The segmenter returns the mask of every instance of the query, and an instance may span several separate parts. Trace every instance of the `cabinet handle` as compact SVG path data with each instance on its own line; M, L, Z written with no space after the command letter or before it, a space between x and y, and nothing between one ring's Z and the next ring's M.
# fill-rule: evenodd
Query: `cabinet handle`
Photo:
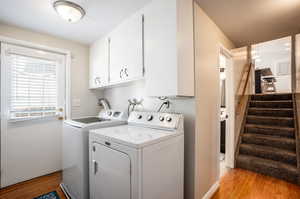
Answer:
M120 72L120 79L124 78L123 77L123 69L121 69Z
M128 70L129 69L125 68L124 72L127 77L130 76L128 74Z
M94 80L94 81L96 85L100 85L101 83L100 77L96 77Z
M96 160L93 160L94 170L94 175L97 174L98 170L98 164Z

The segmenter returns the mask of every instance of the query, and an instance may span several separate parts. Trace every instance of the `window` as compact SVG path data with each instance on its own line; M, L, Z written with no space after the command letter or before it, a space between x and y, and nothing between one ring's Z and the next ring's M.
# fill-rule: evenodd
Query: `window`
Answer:
M7 56L6 68L8 76L7 78L8 96L8 119L31 119L58 115L57 114L58 108L58 95L59 91L58 78L58 71L61 61L54 58L52 53L31 49L26 49L22 47L17 47L13 46L7 50L6 56Z
M291 73L291 67L289 62L287 61L285 62L281 62L277 63L277 76L283 76L290 75Z

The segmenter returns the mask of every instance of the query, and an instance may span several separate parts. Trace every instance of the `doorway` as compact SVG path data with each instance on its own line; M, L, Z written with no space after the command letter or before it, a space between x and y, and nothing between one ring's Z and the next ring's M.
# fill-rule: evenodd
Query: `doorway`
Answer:
M1 44L1 188L24 181L61 170L61 138L62 120L66 115L66 71L67 55L32 47L26 47L23 45L12 44L3 42Z
M219 158L220 162L220 177L224 175L229 169L234 167L234 97L235 95L233 81L233 62L231 52L221 46L219 57L220 81L220 152Z
M262 94L291 93L292 91L291 61L292 57L292 52L291 48L292 44L292 38L290 37L283 38L252 45L252 51L251 53L252 57L252 61L255 66L255 94Z

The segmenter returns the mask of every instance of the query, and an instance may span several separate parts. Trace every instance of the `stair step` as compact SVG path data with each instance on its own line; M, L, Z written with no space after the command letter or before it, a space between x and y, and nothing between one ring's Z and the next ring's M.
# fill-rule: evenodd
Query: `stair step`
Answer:
M268 101L277 100L277 101L282 100L292 100L292 94L259 94L257 95L253 95L251 96L251 100L255 100L264 101L264 100Z
M289 108L258 108L252 107L248 109L248 115L268 116L281 117L293 117L293 109Z
M246 123L249 124L269 125L279 126L288 127L293 127L294 125L294 118L284 117L275 117L257 116L253 116L249 115L251 116L247 116Z
M286 150L272 147L259 145L251 144L241 144L240 146L239 153L241 154L254 156L271 160L278 161L289 164L296 165L297 163L297 159L296 154L297 153Z
M242 139L242 143L251 144L261 145L275 147L277 148L289 150L295 152L296 148L296 143L294 139L281 137L266 135L255 134L251 134L247 133L249 134L243 134Z
M290 100L283 100L281 101L250 101L250 107L265 108L293 108L293 102Z
M236 162L237 163L237 167L255 172L284 180L292 183L297 184L298 172L296 167L291 165L276 161L245 155L239 155Z
M250 124L246 124L245 127L245 133L249 133L265 135L270 135L284 137L291 138L295 138L294 128L286 127L271 126L265 125Z

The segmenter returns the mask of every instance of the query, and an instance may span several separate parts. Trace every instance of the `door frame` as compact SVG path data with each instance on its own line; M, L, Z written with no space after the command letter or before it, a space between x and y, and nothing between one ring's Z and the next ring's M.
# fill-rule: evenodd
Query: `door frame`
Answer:
M47 51L64 55L66 59L65 62L65 107L64 118L71 118L71 79L70 75L71 61L71 52L67 50L63 49L55 48L37 44L25 41L15 39L3 36L0 35L0 44L5 43L19 46ZM1 163L0 161L1 168L0 177L0 188L6 183L3 182L5 174L3 171L6 171L7 149L7 125L2 122L3 120L1 119L1 128L0 139L1 143L0 156ZM7 101L6 96L1 94L1 117L2 119L4 115L2 104L7 104L6 101ZM4 74L0 73L1 75L1 93L7 89L5 86L4 82L6 79ZM0 68L4 63L5 59L4 58L4 52L1 52L1 59Z
M225 92L226 110L228 117L226 120L225 144L225 165L230 168L234 168L234 161L235 163L234 156L235 148L234 143L235 135L234 130L235 132L235 93L234 89L233 68L233 57L231 52L221 44L220 45L220 54L222 54L227 58L226 67L226 83Z

